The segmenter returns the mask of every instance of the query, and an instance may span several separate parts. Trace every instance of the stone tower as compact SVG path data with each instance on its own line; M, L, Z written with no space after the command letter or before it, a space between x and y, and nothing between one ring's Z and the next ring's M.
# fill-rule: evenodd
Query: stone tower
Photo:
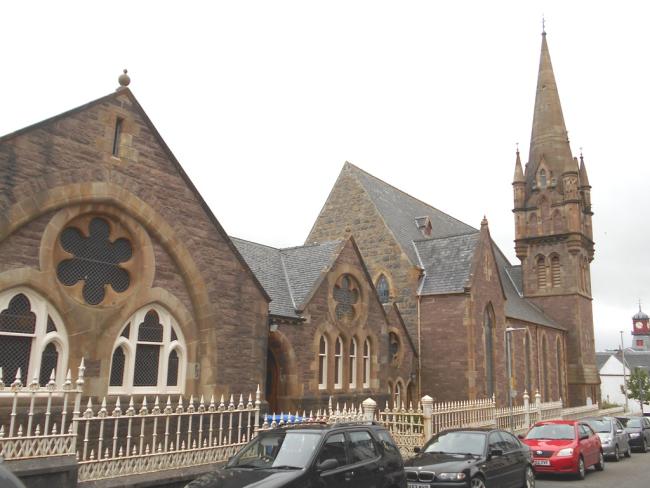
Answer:
M541 308L545 313L567 329L567 365L568 397L563 400L570 405L582 405L590 399L594 401L599 398L599 379L596 367L590 280L590 263L593 259L594 249L591 220L590 187L582 154L579 161L572 155L546 39L545 31L542 36L541 52L528 163L523 170L518 150L516 159L514 179L515 248L522 265L523 295Z

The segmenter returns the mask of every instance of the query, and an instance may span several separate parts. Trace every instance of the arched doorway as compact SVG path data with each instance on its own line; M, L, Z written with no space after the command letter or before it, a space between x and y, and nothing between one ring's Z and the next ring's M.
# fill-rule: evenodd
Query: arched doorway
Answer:
M280 373L278 363L272 350L269 350L267 356L267 372L265 396L267 400L270 412L275 412L279 413L279 405L278 400L279 392L278 392L280 381Z

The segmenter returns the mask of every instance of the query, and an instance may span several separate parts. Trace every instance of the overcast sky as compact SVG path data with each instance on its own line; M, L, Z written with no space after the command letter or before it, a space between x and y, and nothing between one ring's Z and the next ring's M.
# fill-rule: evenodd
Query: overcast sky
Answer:
M650 105L649 33L650 3L643 1L368 1L132 1L21 1L2 2L0 8L3 67L0 95L0 134L8 133L112 92L123 67L133 79L130 87L229 235L279 247L302 245L346 159L416 197L477 228L486 214L493 238L515 264L512 186L516 142L527 161L541 40L542 16L546 18L547 37L573 153L578 155L582 146L592 188L596 253L592 271L597 350L617 347L622 329L630 346L631 319L641 299L650 314L648 250L648 205Z

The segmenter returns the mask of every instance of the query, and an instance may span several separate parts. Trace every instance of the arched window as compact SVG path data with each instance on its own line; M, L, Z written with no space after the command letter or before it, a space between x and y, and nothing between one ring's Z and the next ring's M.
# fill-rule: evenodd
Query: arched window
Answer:
M552 287L561 287L561 271L560 260L559 256L555 255L551 257L551 269Z
M378 279L376 287L377 292L379 299L382 304L389 302L389 287L388 282L385 276L381 274Z
M494 362L494 349L493 345L494 337L494 318L491 306L488 306L484 313L484 335L485 357L486 379L486 392L488 397L492 397L495 393Z
M184 389L184 381L187 364L186 348L180 328L170 313L159 305L152 305L139 310L134 314L120 332L113 349L109 382L109 393L182 393Z
M357 343L355 338L352 338L350 343L349 366L349 388L352 389L356 388L357 382Z
M390 331L389 336L389 348L388 355L390 363L397 363L399 359L400 349L400 342L399 338L396 333Z
M548 348L547 339L545 334L542 339L542 363L541 368L543 376L543 401L545 402L550 401L550 379L548 373Z
M542 289L546 288L547 284L546 271L546 261L544 256L538 256L536 260L536 267L537 283L538 289Z
M26 386L35 379L41 386L45 386L50 380L54 371L56 383L62 383L67 369L68 347L67 336L63 323L55 309L42 297L29 289L20 287L0 294L0 367L2 371L2 380L5 385L12 385L20 369L20 381Z
M340 337L338 337L335 344L335 353L334 374L334 378L335 382L334 387L338 389L342 388L343 380L343 366L342 341Z
M394 398L394 402L395 408L399 408L398 409L403 407L402 402L403 391L404 389L402 384L400 380L399 380L395 382Z
M328 345L326 337L322 336L319 343L319 360L318 367L319 389L327 389L327 367Z
M532 356L531 349L531 340L530 335L526 331L524 340L525 356L525 386L527 393L528 391L529 396L533 396L532 385L532 379L531 356Z
M367 389L370 385L371 364L370 359L371 349L370 340L366 339L364 342L363 355L363 387Z

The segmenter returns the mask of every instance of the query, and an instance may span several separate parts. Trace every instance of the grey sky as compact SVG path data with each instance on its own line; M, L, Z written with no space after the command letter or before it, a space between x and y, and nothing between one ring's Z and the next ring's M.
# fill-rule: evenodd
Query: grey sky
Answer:
M597 349L617 346L621 329L629 346L632 315L640 298L650 314L647 250L649 157L644 144L650 131L650 70L647 62L649 3L640 1L495 1L254 1L204 2L129 1L5 2L0 7L4 67L0 95L0 134L8 133L114 91L121 68L129 68L132 90L229 234L278 247L302 244L345 160L477 228L486 214L493 238L514 263L511 181L517 141L525 161L527 157L540 47L541 18L545 15L550 50L574 155L583 147L592 190L596 255L592 270Z

